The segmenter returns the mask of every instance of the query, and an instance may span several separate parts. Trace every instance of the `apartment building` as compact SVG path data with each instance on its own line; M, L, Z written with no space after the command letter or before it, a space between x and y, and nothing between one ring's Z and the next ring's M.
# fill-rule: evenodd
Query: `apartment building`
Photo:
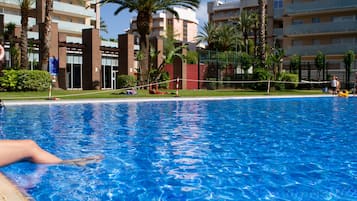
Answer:
M164 11L159 12L153 15L153 27L151 35L153 37L166 37L166 30L169 28L173 29L173 32L175 36L175 39L183 42L194 43L196 42L196 38L198 31L198 22L195 11L187 8L175 7L175 11L179 14L179 19L176 19L172 13ZM136 22L136 16L132 21L130 25L130 32L136 33L137 29Z
M326 55L326 60L328 63L328 68L329 74L333 74L337 75L344 81L344 72L345 66L343 62L343 56L348 50L352 50L357 53L357 0L284 0L284 23L283 27L284 33L284 43L283 48L285 49L288 56L295 54L302 56L303 63L304 62L314 63L314 59L318 51L320 51ZM353 68L357 68L356 64Z
M267 0L267 42L270 47L282 47L285 51L287 57L284 60L284 65L289 67L289 58L293 55L301 55L303 65L314 65L314 59L319 51L323 52L326 56L327 66L329 75L336 74L343 80L345 75L345 67L343 61L343 56L348 50L352 50L357 53L357 0ZM258 6L258 0L216 0L207 3L208 9L209 21L219 23L224 22L228 22L233 18L238 17L240 13L243 9L256 10ZM353 71L357 68L355 63ZM316 70L311 73L317 74ZM327 80L327 72L325 78Z
M250 11L258 12L258 0L217 0L208 2L207 6L207 10L209 22L220 23L231 23L233 19L238 18L243 10ZM267 0L268 4L274 6L267 6L267 42L270 47L281 46L283 35L283 0Z
M53 33L51 41L50 55L59 58L60 70L58 77L59 82L63 81L61 88L70 89L81 89L85 88L86 72L85 49L82 48L87 42L91 47L94 43L102 47L98 55L96 56L100 66L95 65L96 72L100 72L97 79L101 82L100 84L101 88L115 88L115 76L118 71L118 55L107 49L118 49L118 43L105 41L101 41L99 34L100 24L100 8L97 0L86 0L82 1L74 0L54 0L53 3L52 24L53 22L52 31ZM44 22L45 8L45 0L36 0L32 6L30 11L28 31L29 47L29 69L38 69L38 63L40 59L39 50L39 35L40 25ZM12 23L16 25L15 32L16 37L20 38L21 24L21 18L20 1L16 0L0 0L0 12L2 25L1 30L4 31L7 24ZM90 28L98 32L94 41L91 33L89 38L83 35L83 30L90 30ZM5 43L6 53L6 66L12 66L9 51L9 44ZM89 64L94 65L94 62L89 61ZM88 38L88 41L84 41L84 37ZM92 75L90 71L87 74Z

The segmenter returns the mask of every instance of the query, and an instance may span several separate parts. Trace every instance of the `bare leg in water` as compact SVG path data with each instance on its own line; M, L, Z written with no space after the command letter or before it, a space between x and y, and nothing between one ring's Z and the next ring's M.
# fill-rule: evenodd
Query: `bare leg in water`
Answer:
M85 165L89 163L98 162L104 158L101 156L97 156L68 160L63 160L52 154L44 150L40 147L32 140L0 140L0 167L8 165L19 161L26 160L30 161L34 163L45 164L66 164L81 165Z

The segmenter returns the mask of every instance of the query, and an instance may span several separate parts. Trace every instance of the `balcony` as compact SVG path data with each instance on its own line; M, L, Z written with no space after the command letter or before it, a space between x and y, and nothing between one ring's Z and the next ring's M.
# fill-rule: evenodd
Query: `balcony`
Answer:
M273 32L274 37L281 39L283 38L283 28L275 28L274 27Z
M335 55L338 54L342 55L349 50L354 50L352 51L357 52L357 44L346 43L342 43L340 44L320 45L310 45L293 47L289 48L286 52L287 55L290 56L294 54L300 55L301 56L316 55L318 51L320 51L327 55L331 55L331 54Z
M309 2L297 2L292 4L286 5L285 10L285 14L289 15L304 14L311 14L315 12L322 12L332 10L345 10L356 9L357 7L357 1L355 0L315 0L317 1Z
M357 32L357 21L344 21L340 22L321 23L301 24L291 25L285 28L284 29L284 35L291 36L315 35L322 34L344 33L350 33Z
M74 5L66 3L58 2L59 1L54 1L53 4L54 12L57 13L63 13L67 15L83 17L90 17L95 19L96 13L95 15L94 9L87 9L83 6L78 5Z
M58 28L60 31L64 31L64 32L80 34L82 33L82 29L86 29L93 28L91 25L87 25L78 23L67 22L58 20L53 20L53 22L58 23Z
M0 14L4 14L4 21L5 25L9 23L13 23L17 25L21 25L21 16L17 15L10 14L6 13L2 13ZM28 18L29 22L28 20L28 26L31 27L35 25L36 25L36 20L33 18Z

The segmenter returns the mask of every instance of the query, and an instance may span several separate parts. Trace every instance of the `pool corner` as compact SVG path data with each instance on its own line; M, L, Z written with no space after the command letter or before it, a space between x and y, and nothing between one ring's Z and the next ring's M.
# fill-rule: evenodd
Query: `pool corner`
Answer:
M23 193L4 175L0 172L0 201L31 201L32 199Z

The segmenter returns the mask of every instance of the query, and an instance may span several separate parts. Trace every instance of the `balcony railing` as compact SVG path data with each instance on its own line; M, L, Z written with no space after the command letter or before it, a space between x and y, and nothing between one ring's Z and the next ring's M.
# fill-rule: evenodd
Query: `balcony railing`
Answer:
M301 24L291 25L288 27L284 28L284 35L307 35L311 34L328 33L340 33L357 32L357 21L343 21L339 22L321 23L304 24Z
M58 29L64 31L72 33L82 33L82 29L94 28L90 25L87 25L78 23L66 22L64 21L54 20L52 21L58 23Z
M357 44L346 43L342 43L340 44L320 45L314 45L298 46L287 49L286 54L289 56L295 54L302 56L312 55L316 55L318 51L320 51L327 55L330 54L340 54L342 55L349 50L354 50L352 51L357 52Z
M273 32L274 37L278 38L282 38L283 36L283 28L275 28L274 27Z
M285 6L285 14L297 14L314 12L318 12L326 10L347 9L352 8L356 9L357 7L357 1L355 0L315 0L317 1L309 2L296 2Z
M21 16L17 15L9 14L5 13L1 13L4 14L4 22L5 24L12 23L16 24L17 25L21 25ZM28 26L31 27L35 25L36 25L36 21L35 18L28 18L29 22L28 20Z
M53 7L55 12L64 13L69 13L73 15L78 16L90 17L95 18L96 14L95 15L94 9L86 9L84 6L74 5L71 4L54 1Z

